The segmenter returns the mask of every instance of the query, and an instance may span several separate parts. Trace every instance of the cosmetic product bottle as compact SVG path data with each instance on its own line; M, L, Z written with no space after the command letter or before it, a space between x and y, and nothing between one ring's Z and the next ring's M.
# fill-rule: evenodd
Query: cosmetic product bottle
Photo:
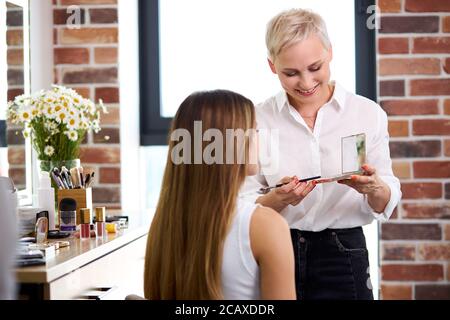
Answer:
M51 185L51 181L49 173L43 171L40 175L38 193L38 203L39 207L43 210L48 212L48 224L49 230L55 230L55 192Z
M106 221L105 207L97 207L96 209L95 207L96 220L96 224L95 228L96 232L96 238L98 239L102 239L106 237L106 224L105 219Z
M77 206L76 201L72 198L63 198L59 204L60 230L67 232L74 232L76 229Z
M81 219L80 224L80 239L89 239L90 237L90 226L91 218L90 209L86 208L82 208L81 210L80 208L80 215Z

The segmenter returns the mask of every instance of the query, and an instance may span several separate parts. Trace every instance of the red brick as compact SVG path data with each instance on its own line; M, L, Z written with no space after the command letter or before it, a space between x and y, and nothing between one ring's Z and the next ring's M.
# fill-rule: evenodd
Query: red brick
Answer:
M119 128L102 128L101 132L95 133L94 134L94 143L111 144L116 144L120 143L120 137Z
M389 115L395 116L398 115L416 115L439 114L438 102L440 101L434 99L416 100L408 100L402 99L400 100L385 100L380 102L381 106L386 112Z
M412 287L409 285L392 285L385 284L381 285L381 298L384 300L412 300Z
M443 32L447 32L446 33L450 32L450 16L443 17L443 21L442 28Z
M431 119L427 120L423 119L424 120L413 120L413 135L450 135L450 120L444 119Z
M420 74L425 74L429 75L436 74L440 74L440 60L436 58L410 58L406 59L400 58L386 58L379 61L379 75L383 76L388 75L397 75Z
M416 285L415 288L415 299L418 300L450 300L450 284L425 284L423 285Z
M79 69L63 69L63 84L81 84L104 83L118 83L118 73L117 68L83 68Z
M118 184L121 182L121 178L120 173L121 175L121 169L119 168L100 168L100 183L114 183Z
M418 37L413 39L413 44L412 53L446 53L450 52L450 37Z
M427 1L421 0L405 0L405 11L410 12L446 12L450 11L450 2L447 0L425 0Z
M381 235L383 240L441 240L441 228L439 224L435 224L417 223L413 224L409 223L383 223L381 226Z
M450 161L420 161L413 163L413 170L415 178L450 178Z
M444 143L444 155L448 157L450 157L450 140L445 140Z
M108 113L106 114L102 114L101 117L101 121L102 125L116 125L120 124L120 109L115 107L108 107Z
M94 187L92 197L93 195L93 201L96 203L119 203L120 201L120 187Z
M450 72L450 58L446 58L443 63L443 69L448 75Z
M81 29L64 29L60 30L60 43L68 45L79 44L88 44L111 43L118 43L118 28L83 28Z
M85 4L86 5L105 4L117 4L117 0L60 0L60 5L63 6L77 5L81 5Z
M446 275L446 279L448 283L449 281L447 280L450 280L450 263L447 263L447 268L446 268L447 270Z
M450 183L445 183L445 199L450 199Z
M100 99L102 99L104 103L119 103L119 88L115 87L107 87L105 88L96 88L95 91L95 98L97 102Z
M391 141L389 145L392 158L401 158L432 157L436 157L441 155L441 141L436 140L434 141Z
M89 99L90 99L90 88L84 87L72 87L76 92L84 98Z
M86 48L54 48L54 61L55 65L62 64L89 64L89 50Z
M18 189L26 184L26 181L25 168L9 168L9 177L11 178Z
M89 163L94 164L98 163L111 164L116 164L120 163L120 148L112 147L81 147L80 158L83 163Z
M402 218L411 219L450 219L450 204L446 203L428 204L417 204L407 203L409 204L403 203Z
M445 229L445 240L450 240L450 224L445 224L444 231ZM450 276L449 279L447 280L450 280Z
M110 64L117 63L118 59L118 52L117 48L95 48L95 63L102 64Z
M8 101L11 101L15 99L15 97L20 95L24 94L24 89L9 89L7 93L7 97Z
M25 141L21 129L12 129L12 128L7 130L7 143L9 146L16 145L24 145Z
M24 62L23 55L23 50L21 49L9 49L7 52L7 61L8 65L18 65L22 66Z
M441 198L443 193L442 188L442 183L401 183L401 189L403 194L402 199L434 199Z
M382 260L415 260L415 245L410 245L390 244L383 244Z
M409 125L407 120L405 121L400 121L390 120L388 123L388 130L391 137L401 137L408 136L409 134Z
M379 8L381 13L393 13L400 12L401 10L401 0L378 0L377 4Z
M381 54L395 54L408 53L409 51L409 39L407 38L379 38L378 41L378 52Z
M405 81L403 80L385 80L379 82L380 90L380 96L404 96L405 94Z
M411 168L410 163L406 162L393 162L392 164L392 168L395 176L400 179L407 179L411 178Z
M115 8L101 8L97 9L91 9L89 10L90 18L91 23L96 24L108 24L117 23L118 21L118 16L117 9Z
M437 260L450 261L450 243L446 243L448 244L420 244L418 248L419 255L419 259L422 260L432 260L436 261Z
M443 266L439 264L413 264L409 265L403 264L393 264L391 265L384 265L381 267L382 279L392 281L438 281L443 280L444 277Z
M444 101L444 114L449 115L450 115L450 99L448 99Z
M382 16L380 20L380 33L434 33L439 31L439 16Z
M24 75L22 67L21 69L8 69L7 73L7 77L8 83L9 85L22 86L23 86L24 80Z
M15 147L9 146L8 149L8 163L11 165L24 165L25 163L25 151L24 147Z
M423 79L411 80L410 84L411 88L411 95L435 96L438 95L450 95L450 77L445 79Z
M23 44L23 31L21 30L8 30L7 33L7 45L10 46L22 46Z

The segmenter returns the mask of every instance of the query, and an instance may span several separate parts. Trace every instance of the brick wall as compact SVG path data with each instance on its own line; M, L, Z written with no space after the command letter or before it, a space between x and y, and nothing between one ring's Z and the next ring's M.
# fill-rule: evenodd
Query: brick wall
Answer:
M81 154L82 166L95 169L97 177L93 190L93 199L96 205L103 204L110 208L120 208L120 138L119 129L120 125L119 106L118 51L118 23L117 0L53 0L54 26L54 67L55 82L74 89L85 97L97 102L101 98L108 107L109 114L103 116L101 122L102 130L97 134L90 134L82 147ZM74 13L73 11L68 12L67 8L73 5L78 6L81 20L80 28L70 29L66 23Z
M395 174L401 179L403 198L396 212L389 222L381 225L381 299L450 299L450 184L450 4L450 0L377 0L381 11L381 27L377 34L378 48L378 64L379 102L389 117L390 146Z

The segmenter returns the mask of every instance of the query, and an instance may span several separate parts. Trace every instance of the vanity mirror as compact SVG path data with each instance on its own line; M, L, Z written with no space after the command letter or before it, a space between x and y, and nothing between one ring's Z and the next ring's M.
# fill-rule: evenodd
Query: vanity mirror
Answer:
M29 0L0 0L0 174L10 176L19 191L20 204L31 204L32 177L31 170L31 147L29 139L24 139L21 128L16 127L7 122L6 118L7 102L22 94L30 94L30 69Z

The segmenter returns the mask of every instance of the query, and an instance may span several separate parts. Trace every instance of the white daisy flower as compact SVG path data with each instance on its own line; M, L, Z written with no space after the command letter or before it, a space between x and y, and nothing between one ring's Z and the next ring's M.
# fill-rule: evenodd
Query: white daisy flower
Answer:
M55 151L53 147L48 145L48 146L45 147L44 151L45 155L46 155L50 157L54 154L54 150Z
M74 141L74 142L78 140L78 135L77 131L73 130L69 130L71 131L66 131L65 133L69 139L69 140Z
M74 117L69 117L67 121L66 125L69 130L74 130L79 129L79 122L78 118Z
M58 106L62 108L58 110L60 111L56 111L56 107L55 110L55 115L56 113L55 120L59 123L67 123L68 118L69 118L68 114L66 110L60 106Z
M24 109L19 111L19 118L21 122L28 122L32 120L32 115L29 109Z

